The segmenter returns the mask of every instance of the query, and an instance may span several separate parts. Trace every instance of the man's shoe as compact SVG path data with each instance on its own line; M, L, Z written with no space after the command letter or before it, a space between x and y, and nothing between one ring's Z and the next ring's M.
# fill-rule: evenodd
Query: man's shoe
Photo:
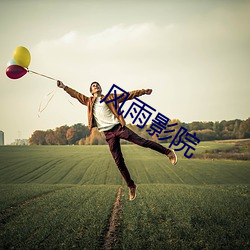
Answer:
M177 157L176 153L173 151L175 150L169 149L171 152L167 155L169 159L171 164L174 165L176 165L178 160Z
M129 200L132 201L136 198L136 185L133 187L129 187Z

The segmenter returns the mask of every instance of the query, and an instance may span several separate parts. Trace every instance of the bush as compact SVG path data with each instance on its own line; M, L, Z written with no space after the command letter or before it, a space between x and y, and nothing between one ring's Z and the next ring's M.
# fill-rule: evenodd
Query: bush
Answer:
M248 141L242 141L235 143L236 144L231 147L226 149L220 149L206 150L203 152L199 154L195 154L194 153L193 158L204 159L221 159L240 160L250 160L250 150L249 152L250 144L250 140L246 140Z

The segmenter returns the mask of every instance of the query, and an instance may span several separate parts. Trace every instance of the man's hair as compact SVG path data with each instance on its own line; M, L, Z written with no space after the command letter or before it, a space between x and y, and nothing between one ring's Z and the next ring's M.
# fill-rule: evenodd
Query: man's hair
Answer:
M95 81L91 83L90 88L90 93L92 93L92 85L95 83L99 85L99 86L101 85L97 82Z

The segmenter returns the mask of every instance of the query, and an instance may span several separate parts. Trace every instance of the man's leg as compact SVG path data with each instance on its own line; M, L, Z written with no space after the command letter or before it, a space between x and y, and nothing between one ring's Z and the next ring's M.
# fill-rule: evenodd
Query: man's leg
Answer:
M172 151L167 148L166 148L160 144L150 140L147 140L141 137L131 130L125 126L120 128L120 138L127 140L136 144L140 146L150 148L154 150L160 152L158 153L166 154L166 155Z
M114 132L104 132L105 136L106 136L106 140L109 145L110 151L113 157L118 168L127 184L128 187L135 187L134 181L131 179L130 174L126 166L121 150L120 142L120 138L115 136Z
M136 144L143 147L149 148L165 155L167 155L172 165L175 165L177 162L177 157L173 150L166 148L160 144L150 140L147 140L141 137L125 126L124 127L120 126L119 127L117 130L117 134L118 133L120 138L127 140Z

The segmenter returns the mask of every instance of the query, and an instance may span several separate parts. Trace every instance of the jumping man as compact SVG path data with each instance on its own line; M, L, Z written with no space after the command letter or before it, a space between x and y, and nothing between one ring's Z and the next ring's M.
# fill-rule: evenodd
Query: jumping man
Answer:
M90 87L91 97L88 97L65 85L61 81L57 81L57 86L64 89L67 93L84 105L88 106L88 122L89 130L96 126L100 132L104 132L106 140L109 145L110 151L118 168L122 175L129 189L129 199L133 201L136 197L136 186L133 180L131 179L129 171L126 166L121 150L120 139L124 139L140 146L149 148L165 155L169 158L171 164L174 165L177 163L177 157L174 151L168 148L163 147L162 145L153 141L144 139L125 126L125 121L122 114L118 114L119 106L116 110L114 102L105 103L100 101L105 97L102 93L102 88L98 82L91 83ZM128 100L144 95L144 94L149 95L152 93L152 89L142 89L129 92ZM115 98L114 94L111 94L106 97L106 102ZM125 98L125 94L124 97L117 98L118 103L122 103ZM119 97L118 93L117 97Z

